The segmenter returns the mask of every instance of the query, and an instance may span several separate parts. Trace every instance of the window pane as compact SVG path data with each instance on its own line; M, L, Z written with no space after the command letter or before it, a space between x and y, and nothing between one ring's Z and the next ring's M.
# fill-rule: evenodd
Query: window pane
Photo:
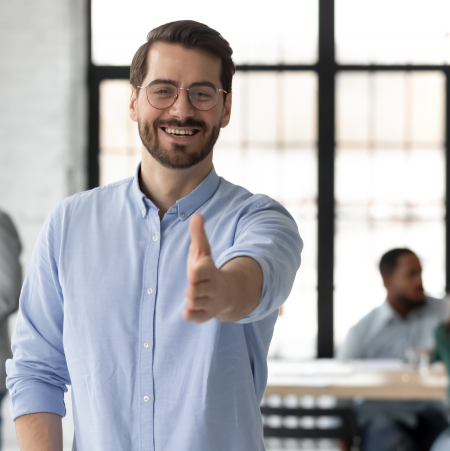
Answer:
M425 292L433 296L443 296L445 281L445 232L444 225L445 165L443 121L444 77L440 72L432 73L340 73L337 78L337 134L336 171L336 199L337 203L335 278L335 333L336 345L341 344L349 328L385 299L385 292L377 266L383 253L394 247L408 247L417 252L422 261ZM397 111L395 119L391 111ZM361 114L355 116L354 109Z
M232 119L229 126L223 129L214 151L214 163L218 174L233 183L241 185L255 193L265 193L282 203L290 212L298 224L305 245L302 257L302 266L296 279L293 289L276 326L270 354L287 357L310 357L315 356L317 328L316 262L317 170L316 143L316 75L308 72L239 73L234 78ZM101 84L100 97L101 125L101 150L100 161L101 184L106 184L132 175L139 160L141 147L136 125L128 116L128 107L130 88L128 81L105 81ZM262 109L262 98L266 105Z
M316 266L317 193L316 116L317 83L315 74L309 72L257 73L241 73L235 75L233 94L233 109L231 124L223 130L215 150L215 165L221 175L232 182L243 186L255 193L264 193L276 199L286 207L296 220L305 245L302 255L302 265L290 296L276 325L270 355L288 357L313 357L316 352L317 321Z
M130 85L128 81L120 80L107 80L100 83L100 185L105 185L128 177L134 174L137 165L140 160L141 147L141 143L137 129L137 125L129 117L129 102L131 91Z
M292 64L298 63L313 64L317 58L318 0L304 0L300 2L293 2L289 0L281 0L277 2L263 2L252 0L221 2L214 0L175 1L163 6L152 1L134 0L92 0L92 56L94 64L103 65L130 65L133 56L140 45L144 43L148 32L159 25L172 21L195 17L197 21L205 23L218 31L229 41L234 51L234 61L238 64L250 64L254 63L273 64L283 63ZM283 17L275 21L274 17Z
M356 63L365 64L370 63L393 64L415 63L420 64L442 64L450 62L450 2L446 0L336 0L335 4L336 16L336 52L337 60L341 63Z

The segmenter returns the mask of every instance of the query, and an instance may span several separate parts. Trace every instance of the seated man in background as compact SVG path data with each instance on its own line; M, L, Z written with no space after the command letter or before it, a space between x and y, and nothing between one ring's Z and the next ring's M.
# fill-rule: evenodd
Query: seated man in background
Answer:
M337 358L344 360L357 359L397 359L406 360L408 354L413 350L433 348L433 330L447 315L447 301L434 299L425 295L422 283L422 267L418 258L410 249L393 249L382 256L379 267L387 293L387 300L379 307L373 310L350 329L343 345L337 352ZM389 401L366 401L358 405L356 413L361 431L363 451L428 451L434 440L447 426L446 412L442 403L435 401Z

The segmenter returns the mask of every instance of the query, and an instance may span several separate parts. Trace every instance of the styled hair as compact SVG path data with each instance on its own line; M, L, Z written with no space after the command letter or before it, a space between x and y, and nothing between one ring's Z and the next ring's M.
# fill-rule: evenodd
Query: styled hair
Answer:
M147 42L139 48L133 58L130 70L130 83L134 86L141 86L147 74L148 66L148 53L153 44L157 42L163 42L173 44L178 44L186 48L201 49L207 51L221 59L221 75L220 80L222 85L222 89L230 93L232 88L232 79L235 72L235 67L232 57L233 50L228 42L215 30L202 23L190 20L181 20L162 25L150 31L147 36Z
M414 252L409 249L405 248L397 248L389 251L384 254L381 259L379 265L380 272L383 277L388 275L392 275L392 274L397 266L399 257L405 254L414 254Z

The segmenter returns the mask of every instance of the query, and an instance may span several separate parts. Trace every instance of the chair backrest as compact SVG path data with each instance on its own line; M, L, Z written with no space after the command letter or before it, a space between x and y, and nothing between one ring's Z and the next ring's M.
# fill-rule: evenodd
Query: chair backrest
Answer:
M346 444L348 449L354 451L358 449L359 440L358 436L356 423L353 411L351 407L345 408L294 408L261 406L261 413L263 417L264 431L264 437L293 438L302 438L317 439L324 438L341 440Z

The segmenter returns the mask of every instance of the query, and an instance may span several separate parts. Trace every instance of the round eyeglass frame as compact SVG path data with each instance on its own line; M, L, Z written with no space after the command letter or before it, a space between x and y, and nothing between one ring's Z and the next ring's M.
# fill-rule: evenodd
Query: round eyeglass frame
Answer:
M162 110L171 107L177 100L179 96L179 91L183 89L187 91L189 101L194 108L200 111L209 111L214 108L217 104L220 96L220 92L222 92L226 94L228 94L228 92L211 83L219 92L219 94L217 97L216 103L210 108L206 109L201 109L197 107L193 104L189 94L189 89L191 88L181 88L174 85L177 89L177 93L174 97L174 98L173 102L169 105L165 107L161 108L155 107L150 101L148 94L147 89L153 82L150 82L147 86L143 87L141 86L137 86L137 88L144 89L146 92L146 96L147 100L152 107L156 109Z

